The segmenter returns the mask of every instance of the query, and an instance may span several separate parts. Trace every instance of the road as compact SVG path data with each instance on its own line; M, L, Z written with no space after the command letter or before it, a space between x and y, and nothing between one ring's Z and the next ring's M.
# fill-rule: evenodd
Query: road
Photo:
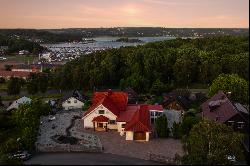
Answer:
M24 163L27 165L31 165L29 164L36 165L159 165L161 164L155 162L143 160L135 158L126 157L117 155L101 153L41 153L34 156L29 160Z

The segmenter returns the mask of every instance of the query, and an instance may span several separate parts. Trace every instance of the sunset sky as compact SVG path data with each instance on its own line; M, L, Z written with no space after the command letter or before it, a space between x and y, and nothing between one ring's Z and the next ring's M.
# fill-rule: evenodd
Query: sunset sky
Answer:
M148 26L159 27L182 27L213 28L217 27L224 28L249 28L249 0L0 0L0 28L73 28L96 27L129 27Z

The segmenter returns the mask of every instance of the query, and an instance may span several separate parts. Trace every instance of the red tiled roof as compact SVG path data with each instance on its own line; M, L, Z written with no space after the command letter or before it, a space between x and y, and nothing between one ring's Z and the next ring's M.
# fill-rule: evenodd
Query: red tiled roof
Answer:
M98 116L94 118L93 118L92 122L108 122L109 120L110 119L102 115L101 115L99 116Z
M88 109L84 115L85 116L91 112L98 106L101 104L108 109L114 114L117 116L119 115L121 111L125 111L127 104L127 93L121 92L115 92L110 91L106 92L95 92L92 99L92 106Z
M148 111L148 106L146 105L142 105L141 104L140 109L137 110L134 115L130 122L125 125L125 131L144 132L148 132L151 131L150 118L149 109Z
M148 109L150 110L154 110L163 111L163 109L162 105L148 105Z
M129 122L131 120L135 113L140 107L140 105L128 105L127 108L127 110L119 113L121 114L119 116L116 120L116 121L121 122Z
M121 111L125 111L126 109L128 97L128 94L124 92L113 92L110 90L106 92L95 92L92 99L92 103L95 104L99 102L101 100L106 96L109 96L111 100L112 100L114 104L115 103L117 108Z
M237 114L237 112L234 107L233 105L227 97L223 92L224 91L220 91L211 98L202 104L202 111L203 117L222 123L224 123L235 115ZM212 111L210 107L209 108L209 103L212 101L215 102L219 104L220 104L216 109L215 107Z
M5 77L28 77L30 74L30 72L26 72L16 71L0 71L0 76Z

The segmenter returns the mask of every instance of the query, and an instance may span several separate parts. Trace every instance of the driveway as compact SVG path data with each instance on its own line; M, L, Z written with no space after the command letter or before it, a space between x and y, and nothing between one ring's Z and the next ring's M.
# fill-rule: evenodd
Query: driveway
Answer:
M170 138L164 139L157 139L153 138L148 141L149 142L128 141L125 140L125 136L120 136L118 132L117 131L99 132L94 132L92 129L86 130L82 128L82 132L89 133L96 135L100 138L102 145L104 148L104 153L108 153L137 158L142 159L149 160L149 153L165 156L167 158L174 158L176 153L180 156L183 156L184 154L181 141L179 140L174 139Z
M111 154L93 153L42 153L33 157L29 160L24 163L27 165L31 165L29 164L36 165L161 165L158 163L134 158L126 157Z

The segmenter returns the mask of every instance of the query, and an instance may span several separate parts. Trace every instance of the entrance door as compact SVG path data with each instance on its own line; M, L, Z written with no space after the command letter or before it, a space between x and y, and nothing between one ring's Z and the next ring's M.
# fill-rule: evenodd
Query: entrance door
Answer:
M98 123L98 127L104 128L103 127L103 123Z
M135 132L134 135L134 140L146 140L146 133L144 132Z

